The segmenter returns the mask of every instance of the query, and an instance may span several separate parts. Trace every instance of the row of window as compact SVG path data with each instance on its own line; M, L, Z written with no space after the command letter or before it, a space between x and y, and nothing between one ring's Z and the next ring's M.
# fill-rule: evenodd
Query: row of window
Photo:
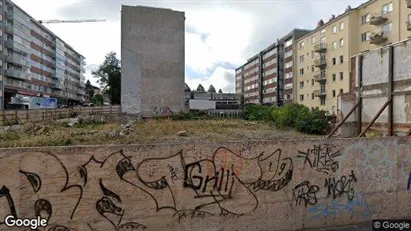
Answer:
M244 73L244 77L246 77L254 73L258 72L259 68L257 67L249 71Z
M244 84L245 84L258 80L258 76L257 76L244 80Z
M245 87L245 91L246 91L258 88L258 84L252 84L252 85Z
M276 54L277 54L277 52L276 48L273 49L263 55L263 59L266 59Z
M344 74L345 73L341 72L340 71L339 76L340 81L342 81L344 78ZM336 76L337 76L336 74L332 74L332 82L335 82L336 80ZM304 87L304 81L300 81L300 89L303 89ZM314 86L315 82L314 79L311 79L311 86ZM307 80L307 83L309 83L309 80Z
M260 60L256 59L255 60L246 65L245 65L244 69L248 69L250 67L258 63L259 61Z
M269 84L275 83L277 81L276 78L272 78L274 79L271 79L263 81L263 86L265 86Z
M334 99L337 95L336 94L336 90L332 90L332 96ZM304 101L305 95L303 94L302 94L298 97L300 97L300 101ZM325 100L326 99L322 98L321 103L321 105L325 105ZM314 100L315 98L315 97L314 93L311 93L311 99ZM343 89L340 89L340 94L343 94ZM310 94L305 94L307 95L305 96L310 96Z
M276 91L276 87L271 87L273 88L264 89L263 92L264 94L273 93Z
M253 93L248 93L244 94L245 99L246 98L258 96L260 94L257 92L251 92Z
M263 63L263 68L264 68L271 65L276 63L277 61L278 60L275 59L271 60L267 62Z
M285 79L288 79L293 77L293 72L288 72L290 73L285 73L284 76Z
M285 69L289 68L293 66L293 61L291 61L286 63L285 62L284 67Z
M291 51L285 52L284 57L285 58L291 57L293 54L293 50L289 50Z
M291 83L287 83L289 84L285 84L284 87L286 89L292 89L293 88L293 84Z
M263 103L267 103L276 102L276 97L264 97L263 99Z
M266 76L273 74L277 72L277 69L275 68L273 69L269 69L271 70L266 71L263 73L263 77Z
M284 47L288 47L292 45L293 44L293 40L291 39L289 40L284 43Z

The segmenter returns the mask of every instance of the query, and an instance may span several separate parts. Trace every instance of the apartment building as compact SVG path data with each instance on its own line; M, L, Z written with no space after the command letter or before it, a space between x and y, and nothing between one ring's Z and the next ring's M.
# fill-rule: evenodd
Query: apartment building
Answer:
M318 23L317 28L310 33L297 40L296 66L298 71L295 82L296 86L296 98L295 102L311 107L318 107L331 113L337 113L337 96L341 93L345 93L349 91L350 84L349 79L351 66L350 61L350 57L354 55L409 38L411 35L411 4L409 0L371 0L355 8L348 7L344 13L336 17L332 15L330 20L326 23L322 20Z
M292 102L294 97L293 94L293 77L295 72L294 67L294 60L293 55L295 52L295 45L294 40L310 32L309 30L295 29L254 56L247 60L245 64L235 70L236 82L236 93L241 94L244 98L244 103L280 105L286 102Z
M64 104L78 104L84 102L86 98L85 87L85 78L84 74L85 58L77 52L53 33L38 22L10 0L0 0L1 13L0 16L2 26L0 32L3 41L1 60L2 71L1 80L1 109L4 109L13 96L25 96L48 97L57 98L59 103Z

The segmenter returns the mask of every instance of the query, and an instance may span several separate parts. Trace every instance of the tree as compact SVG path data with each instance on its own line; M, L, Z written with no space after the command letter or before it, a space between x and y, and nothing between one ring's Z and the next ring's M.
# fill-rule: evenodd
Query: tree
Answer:
M205 89L204 88L200 83L197 88L197 91L200 92L205 92Z
M96 105L97 106L102 106L104 102L104 98L103 95L99 94L95 94L97 95L94 95L92 99L92 103Z
M86 93L89 97L90 101L93 97L94 95L94 89L89 80L88 79L85 86L86 92Z
M191 92L191 91L190 87L186 84L185 85L185 92Z
M208 88L208 92L212 93L216 93L216 91L213 85L210 85L209 90Z
M116 56L116 52L111 52L106 55L104 62L100 65L98 69L92 72L93 76L98 79L98 82L102 88L106 90L107 95L109 98L112 104L120 104L121 100L121 62Z
M223 93L221 89L219 89L218 93Z

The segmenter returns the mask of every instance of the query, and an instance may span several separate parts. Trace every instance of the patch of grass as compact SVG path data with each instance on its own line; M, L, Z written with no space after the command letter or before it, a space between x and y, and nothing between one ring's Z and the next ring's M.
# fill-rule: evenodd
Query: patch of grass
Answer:
M12 132L7 132L3 134L0 134L0 141L9 141L20 140L21 138L21 137L18 133Z

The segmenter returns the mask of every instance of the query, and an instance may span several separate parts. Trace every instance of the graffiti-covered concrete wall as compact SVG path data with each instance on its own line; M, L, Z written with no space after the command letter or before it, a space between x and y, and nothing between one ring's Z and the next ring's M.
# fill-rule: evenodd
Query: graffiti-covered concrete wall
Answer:
M10 214L22 219L40 217L48 220L48 226L39 230L214 230L288 230L356 224L378 218L402 218L411 216L411 208L407 202L411 199L411 194L408 190L411 167L411 144L408 138L388 138L363 140L322 140L234 143L200 143L165 145L47 148L35 149L2 149L0 156L0 230L12 230L2 221Z

